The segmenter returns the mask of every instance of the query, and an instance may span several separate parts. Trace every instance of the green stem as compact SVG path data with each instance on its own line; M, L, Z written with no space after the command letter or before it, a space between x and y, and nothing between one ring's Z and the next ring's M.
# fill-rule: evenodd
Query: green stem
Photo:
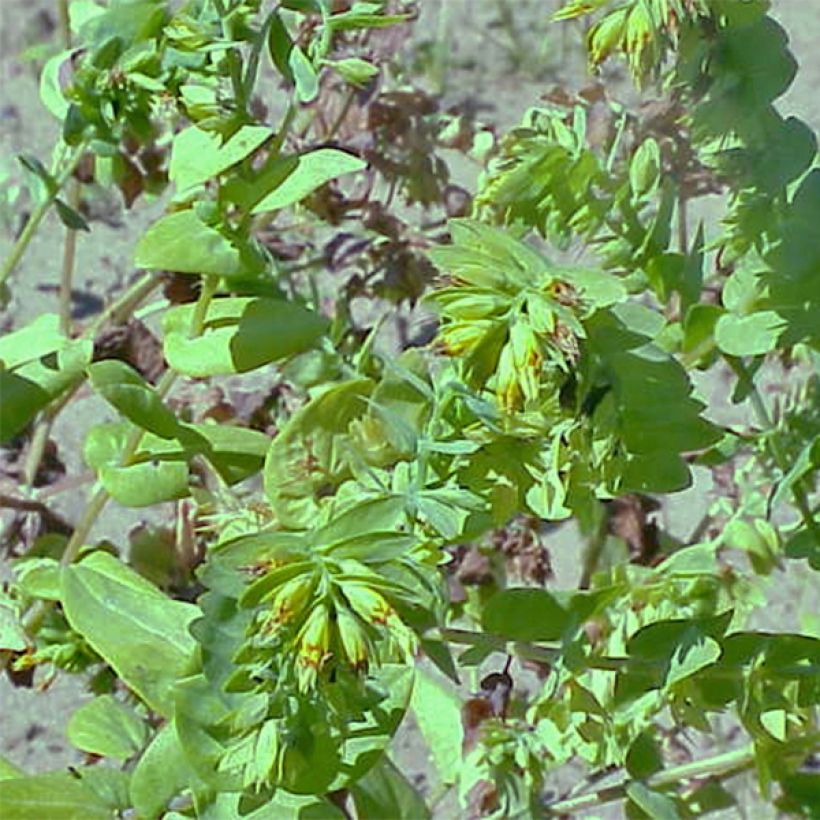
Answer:
M28 220L9 254L4 261L0 273L0 285L2 285L17 266L33 238L40 224L59 193L77 166L85 150L85 145L83 144L76 148L69 158L68 162L56 178L55 184L43 201L39 203L30 215Z
M77 237L77 231L71 228L66 227L63 249L63 255L59 294L59 306L60 330L66 336L70 335L71 327L71 294L76 255ZM72 209L78 210L80 202L80 185L78 180L72 179L68 186L68 203Z
M750 745L720 755L666 769L641 781L629 780L591 792L562 800L545 807L548 816L566 815L574 816L580 811L621 799L627 796L627 789L633 783L640 782L651 788L662 788L678 785L682 782L701 778L725 779L733 776L753 766L755 758L754 746Z
M161 284L161 279L153 273L147 273L130 287L96 317L87 327L81 335L85 338L94 338L108 320L121 321L128 317L137 306Z
M768 447L778 467L785 476L789 472L788 457L782 450L774 434L774 422L752 377L742 361L734 357L726 356L725 359L740 381L747 386L753 409L762 427L770 434L768 438ZM801 481L793 482L791 489L795 504L807 529L811 532L816 540L820 543L820 528L812 512L808 497Z

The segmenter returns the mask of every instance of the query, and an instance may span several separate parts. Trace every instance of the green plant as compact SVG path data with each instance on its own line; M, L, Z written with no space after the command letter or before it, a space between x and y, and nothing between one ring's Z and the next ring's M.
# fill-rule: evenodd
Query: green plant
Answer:
M624 56L636 81L662 97L653 107L631 111L598 85L554 94L493 148L474 201L451 184L441 147L480 156L488 134L468 118L444 113L419 89L390 87L395 46L377 34L407 25L414 10L382 2L212 0L79 2L70 21L83 53L53 57L43 72L43 100L63 124L54 168L26 159L44 192L2 270L8 278L52 205L72 236L89 225L61 191L83 166L96 182L118 187L128 208L143 195L167 193L167 209L136 242L135 264L148 272L85 328L72 327L66 306L0 338L0 437L25 449L17 508L42 515L47 533L13 542L15 580L0 597L0 658L14 674L40 666L86 675L96 697L73 714L68 739L93 758L71 771L27 775L0 760L0 813L4 817L427 817L452 792L466 816L551 817L622 799L630 818L702 815L734 804L729 778L754 768L761 799L797 816L816 817L820 636L808 618L804 634L755 630L748 617L766 599L768 577L788 560L820 571L818 400L818 179L815 135L772 105L798 69L764 0L604 0L565 3L558 20L598 13L587 34L591 64ZM120 417L89 429L83 454L97 481L87 508L69 534L54 533L34 489L52 420L84 382ZM711 469L725 491L685 541L646 520L660 498L689 487L693 467ZM110 499L133 508L176 502L176 529L133 535L130 546L89 542L90 529ZM274 375L253 408L173 402L176 382ZM751 430L711 422L691 376L726 365L737 379L732 401L748 403L758 418ZM390 757L390 743L410 710L431 753L440 789L423 796ZM150 367L126 346L111 347L111 322L146 340L134 313L160 284L168 295L160 324L164 367ZM545 525L578 524L579 588L549 590ZM440 315L434 340L413 345L400 321L394 356L380 346L382 329L422 298ZM770 409L757 383L763 367L780 358L801 384ZM729 194L724 225L688 230L692 201L712 190ZM279 74L278 127L258 90L264 55ZM589 779L565 794L550 792L554 772L580 761ZM731 717L746 740L723 744L717 719ZM584 256L581 264L552 261L568 250ZM70 284L73 251L62 273Z

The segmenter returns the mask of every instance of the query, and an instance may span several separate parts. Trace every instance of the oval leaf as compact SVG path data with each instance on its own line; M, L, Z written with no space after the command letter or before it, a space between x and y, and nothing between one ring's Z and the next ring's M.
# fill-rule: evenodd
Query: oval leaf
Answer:
M190 604L169 599L157 588L108 553L94 552L79 563L64 569L61 580L63 608L69 623L112 667L122 680L141 697L150 708L165 716L170 716L172 709L171 697L175 680L186 668L196 645L187 627L200 614L199 609Z
M147 725L131 709L110 695L103 695L77 709L70 718L66 731L69 740L76 748L89 753L124 760L128 759L141 750L148 737Z
M482 621L485 631L516 641L557 641L564 633L570 618L569 614L547 590L532 588L514 588L502 591L491 598L484 610Z

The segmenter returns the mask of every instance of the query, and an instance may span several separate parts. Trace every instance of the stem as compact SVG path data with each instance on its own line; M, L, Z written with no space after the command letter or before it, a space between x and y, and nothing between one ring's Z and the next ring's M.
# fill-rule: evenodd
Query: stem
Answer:
M774 422L752 377L742 361L734 357L726 356L725 359L740 381L748 387L752 406L762 427L770 434L767 441L769 449L778 467L785 477L790 468L788 457L782 450L775 436L771 435L775 427ZM797 480L792 485L791 489L795 504L807 529L811 532L816 540L820 543L820 526L815 519L802 481Z
M65 335L69 335L71 327L71 289L76 253L77 231L66 227L63 251L63 259L59 293L59 304L60 330ZM59 22L63 43L63 47L67 50L71 48L72 40L70 21L69 0L59 0L58 7ZM78 179L72 179L69 184L68 197L70 207L75 210L79 209L80 197L80 184Z
M76 254L77 236L77 231L67 227L64 241L62 267L59 292L59 304L60 330L66 336L70 335L71 327L71 293ZM72 209L78 210L80 202L80 182L73 178L69 183L68 190L68 203Z
M77 146L64 168L56 178L54 187L48 193L44 200L37 205L30 215L28 220L9 254L4 261L0 273L0 286L4 283L20 261L43 219L62 188L77 166L85 150L85 144Z
M126 317L152 292L161 284L161 279L152 273L147 273L130 287L96 317L87 327L82 335L86 338L94 338L99 331L110 319L122 321Z
M677 785L684 781L703 778L724 779L735 775L751 767L755 759L754 747L750 745L733 751L702 760L692 762L664 770L641 781L635 780L625 780L621 783L557 802L546 806L547 815L573 815L582 810L625 798L628 786L639 781L651 788L661 788Z
M578 589L588 589L592 578L602 557L607 539L609 527L609 512L602 503L599 507L600 518L596 529L589 538L584 552L582 573L578 585Z

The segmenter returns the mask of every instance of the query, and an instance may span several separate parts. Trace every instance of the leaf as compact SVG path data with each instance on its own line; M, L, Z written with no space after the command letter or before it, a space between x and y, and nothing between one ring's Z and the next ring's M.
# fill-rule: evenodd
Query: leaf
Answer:
M137 267L203 275L209 274L226 277L246 277L256 275L263 270L265 264L246 249L238 247L217 230L205 224L191 208L166 215L150 226L137 243L134 262Z
M252 210L254 214L283 208L298 202L327 182L340 176L362 170L366 167L366 162L348 153L333 148L322 148L299 156L295 167L278 187L256 204Z
M36 414L80 379L93 354L93 343L85 338L66 342L56 353L56 357L49 355L26 363L12 371L0 369L0 442L6 441L24 429Z
M77 211L72 208L59 198L55 198L54 203L58 216L63 225L73 231L82 230L90 233L90 228L84 217Z
M64 568L62 580L62 601L67 620L109 664L123 681L140 696L151 709L165 716L171 715L174 682L187 666L196 645L187 627L199 614L198 608L190 604L169 599L159 590L109 554L95 551L79 563Z
M328 27L333 31L344 31L356 29L377 29L399 24L409 19L409 15L396 14L392 15L380 14L367 10L368 3L355 4L350 10L330 16L327 20Z
M56 54L47 61L41 72L39 89L41 102L48 111L62 123L68 111L69 103L63 94L60 79L61 69L64 63L72 57L73 51L67 50Z
M41 358L62 348L66 343L67 339L59 330L59 318L56 314L48 313L41 315L22 327L12 332L4 334L0 339L0 370L16 368L21 365Z
M21 624L21 619L18 610L18 605L0 591L0 651L7 650L15 652L21 652L27 649L28 643L26 633Z
M139 815L148 818L159 817L170 801L181 792L194 786L197 778L188 765L179 743L173 723L166 723L155 736L139 760L132 774L130 785L130 798Z
M56 180L53 176L36 156L27 154L19 154L17 158L24 168L41 181L45 189L48 193L53 194L59 190L59 186Z
M296 95L298 100L303 103L308 103L314 100L318 93L318 76L312 63L298 45L293 44L289 51L288 60L288 66L296 87Z
M324 63L339 73L346 82L356 87L365 87L369 81L379 74L379 68L369 62L360 58L348 58L346 59L331 61L324 61Z
M392 761L385 755L365 776L353 784L351 791L358 816L364 818L391 818L391 820L424 820L431 817L430 812L422 798Z
M52 772L43 774L11 779L0 780L0 816L5 820L97 820L112 820L112 809L92 790L67 772Z
M738 357L756 355L763 355L775 349L787 322L775 311L764 310L741 316L729 313L720 317L715 327L715 337L717 345L724 353Z
M106 465L99 469L99 478L106 491L117 501L127 507L147 507L161 502L183 498L189 494L189 473L187 464L176 461L150 461L121 466Z
M195 305L181 305L167 312L163 320L164 340L164 352L169 363L175 370L196 378L217 375L247 372L274 361L285 359L310 349L327 330L329 324L324 318L300 305L282 300L240 297L214 299L209 307L202 334L190 339L188 330L195 309Z
M271 16L271 21L269 26L267 43L268 47L268 52L272 62L286 80L292 84L294 80L293 72L290 66L290 55L293 48L293 42L278 12L274 11Z
M0 755L0 780L17 779L25 777L25 772L3 756Z
M664 764L662 753L658 744L650 730L643 730L631 743L625 759L625 765L628 772L633 778L640 779L646 778L662 769Z
M452 784L457 782L462 768L462 749L464 733L461 716L461 702L453 686L427 671L419 668L411 702L411 708L420 731L429 747L439 776L444 784Z
M88 765L74 770L82 783L87 787L108 806L114 818L131 807L128 791L130 773L107 766Z
M122 361L112 359L97 362L89 366L88 371L92 387L124 416L140 428L147 430L163 438L171 438L177 436L180 428L175 415L165 405L153 389L134 368Z
M218 133L205 131L195 126L189 126L174 137L169 170L169 179L176 184L178 198L190 189L202 184L224 172L249 156L268 140L275 133L265 126L244 126L223 143Z
M548 591L540 589L523 587L503 590L492 597L486 605L482 614L482 625L486 631L513 641L552 641L560 639L571 620L569 614Z
M334 385L316 396L293 415L272 442L264 467L264 490L281 523L290 528L301 529L307 528L316 520L322 495L336 487L350 475L350 448L345 446L351 422L365 414L367 408L367 399L374 384L368 379L356 379Z
M89 753L122 760L126 760L140 751L148 738L148 726L131 709L110 695L102 695L78 708L72 715L68 723L66 731L69 742L78 749Z
M657 142L651 137L643 141L631 159L629 170L629 180L633 195L637 198L647 198L652 196L657 190L660 178L661 162L660 150Z
M629 799L649 816L653 820L679 820L680 816L674 799L660 792L651 789L639 782L632 782L626 786L626 793Z

